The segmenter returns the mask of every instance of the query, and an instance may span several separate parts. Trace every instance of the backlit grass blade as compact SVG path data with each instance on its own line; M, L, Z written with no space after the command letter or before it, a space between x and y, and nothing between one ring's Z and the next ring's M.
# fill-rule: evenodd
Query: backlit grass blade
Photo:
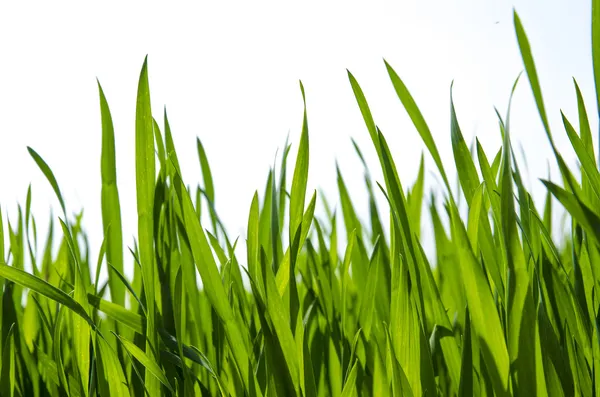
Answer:
M452 147L457 168L457 171L461 186L467 202L470 205L475 191L480 184L478 175L474 163L459 126L455 110L454 103L452 96L452 86L451 84L450 93L451 134Z
M114 350L110 347L105 339L97 337L96 340L96 353L103 376L99 376L99 379L107 381L108 393L112 396L121 397L125 397L130 395L123 370L116 354Z
M451 189L436 144L432 136L429 128L422 114L412 96L403 82L393 68L384 60L385 65L390 78L396 92L404 107L429 151L441 175L449 194L451 195Z
M141 335L144 333L144 328L145 322L142 316L112 302L103 299L95 295L87 293L87 302L94 307L119 323L125 325Z
M30 147L27 147L28 151L31 156L34 160L44 175L47 179L54 191L59 201L62 210L64 215L66 216L66 209L62 195L55 177L52 171L48 165L36 151Z
M49 284L45 281L21 270L15 268L2 263L0 263L0 276L9 280L23 287L28 288L58 303L67 307L76 313L88 322L93 327L94 323L82 306L63 291Z
M593 140L592 136L588 117L582 93L576 80L573 78L574 87L576 92L578 108L578 117L579 121L580 137L591 158L594 159L595 157L593 144Z
M116 175L115 141L113 125L110 110L103 91L98 81L102 124L102 151L101 164L102 186L102 211L103 227L105 231L106 249L106 257L109 264L120 272L123 273L123 248L120 203ZM124 303L125 293L123 286L117 279L111 270L108 273L111 297L114 302L121 305Z
M143 282L146 299L147 317L146 339L146 355L153 364L157 358L153 352L159 343L156 332L155 307L155 266L153 237L154 225L153 211L155 178L155 159L153 121L151 110L148 74L147 57L142 67L139 80L136 107L135 139L136 145L136 180L138 220L138 231L140 255ZM149 391L151 397L159 394L159 386L157 378L148 375L145 379L145 386Z
M582 140L577 134L574 128L564 114L561 111L561 114L564 126L570 141L581 164L586 176L590 179L590 186L595 194L596 200L600 198L600 174L594 160L592 150L592 156L590 156L589 148L587 150Z
M197 149L201 168L204 185L204 189L206 196L210 203L214 204L215 200L215 193L213 179L207 156L203 146L199 138L197 138ZM212 224L213 224L213 229L216 234L216 219L213 211L210 211Z
M296 233L301 231L299 228L302 222L308 177L309 161L308 120L307 122L306 102L304 88L300 81L300 85L304 106L303 122L301 136L292 183L290 201L290 215L289 232L290 246L292 246ZM292 270L296 260L297 252L291 251L291 258Z
M461 265L461 272L471 317L476 335L479 339L484 359L494 385L494 389L497 395L508 395L509 371L509 358L502 327L487 280L471 249L466 231L455 206L450 206L453 239Z
M380 149L379 151L377 132L376 126L369 107L362 89L356 79L348 69L347 71L348 77L356 100L357 100L358 105L361 112L369 133L374 144L378 155L380 155Z
M118 336L118 340L131 355L143 365L147 372L151 374L165 386L174 394L174 391L163 371L156 363L157 362L152 359L145 353L133 343L129 341ZM160 389L156 389L155 392L160 392Z

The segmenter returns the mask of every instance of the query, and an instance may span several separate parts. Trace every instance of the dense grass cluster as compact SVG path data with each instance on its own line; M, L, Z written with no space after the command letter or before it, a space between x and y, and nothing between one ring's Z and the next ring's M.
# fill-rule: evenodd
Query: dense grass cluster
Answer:
M461 192L454 195L431 133L409 91L390 65L386 63L391 83L424 142L443 181L444 207L428 206L435 238L435 268L419 243L424 202L424 168L422 162L415 185L403 188L383 133L376 126L360 86L349 72L349 79L385 178L380 184L373 181L365 163L366 194L369 198L369 221L362 224L338 170L339 211L315 218L316 194L306 201L309 160L309 140L306 110L291 183L287 183L287 146L280 166L270 171L264 193L253 197L249 211L245 258L236 258L236 242L229 239L214 208L214 188L206 153L198 140L203 187L192 190L184 183L166 113L162 124L152 117L146 61L139 79L136 114L136 182L138 221L137 243L124 254L112 120L106 99L100 87L102 130L102 207L104 238L99 257L91 259L80 217L68 212L51 169L32 148L29 152L54 189L63 212L58 220L52 220L43 241L30 210L31 194L10 223L0 218L0 396L224 395L229 396L432 396L436 395L461 396L596 396L600 378L600 313L596 287L600 280L600 178L588 116L577 84L578 129L563 115L564 126L581 167L571 171L553 141L528 40L516 13L515 28L528 80L563 179L561 185L543 180L548 192L544 203L533 203L512 152L510 133L510 105L505 117L498 116L503 146L489 158L477 141L472 154L461 133L452 102L450 133ZM552 195L564 206L572 226L563 245L552 241ZM390 217L382 220L375 196L381 194L388 201ZM600 26L593 19L593 46L599 46ZM468 217L459 216L458 197L468 205ZM600 50L593 48L595 72L600 75ZM133 265L133 279L123 276L125 263ZM100 268L108 270L108 282L99 283ZM389 221L389 234L381 226ZM23 270L31 262L32 274Z

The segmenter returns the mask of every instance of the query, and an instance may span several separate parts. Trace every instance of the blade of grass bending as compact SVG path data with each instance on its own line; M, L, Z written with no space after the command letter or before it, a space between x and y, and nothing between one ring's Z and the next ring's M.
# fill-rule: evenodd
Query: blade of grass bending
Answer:
M173 393L175 393L170 384L162 369L158 365L155 360L151 359L148 355L133 343L115 334L118 340L131 355L143 365L146 370L150 373ZM160 389L158 389L153 392L160 392Z
M580 137L583 143L591 158L594 159L595 157L592 134L591 135L591 130L585 104L582 93L576 80L573 77L573 82L575 89L577 98L578 110L579 127L580 133Z
M600 173L597 168L593 158L593 153L591 157L588 150L582 140L577 134L574 128L561 110L562 119L566 131L573 148L579 160L587 178L589 178L589 184L595 195L596 200L600 199ZM594 202L592 197L587 197L591 204Z
M120 272L123 272L123 249L120 204L118 189L117 185L116 168L115 139L112 118L108 104L105 95L99 82L98 81L102 126L102 143L101 166L102 188L101 194L103 227L105 232L104 236L106 243L106 254L107 262L109 263ZM121 305L124 304L125 294L124 288L111 271L108 271L108 277L112 300L116 303Z
M153 351L152 346L158 347L158 338L156 333L155 314L155 272L153 238L154 224L153 214L155 173L155 153L153 123L151 108L149 87L147 57L146 57L143 64L139 79L136 106L135 140L136 144L135 158L136 162L136 178L139 248L143 284L146 297L147 318L146 339L146 353L149 360L155 364L157 359ZM145 387L150 391L150 397L159 395L160 388L157 378L150 376L145 376Z
M136 301L140 306L145 315L146 313L146 309L141 300L138 296L133 287L125 277L125 276L116 269L110 264L108 264L108 265L121 281L123 284L131 294Z
M30 147L27 147L29 153L36 163L50 184L54 191L59 201L64 216L66 217L66 209L62 195L55 177L52 171L48 165L36 151Z
M88 293L87 298L88 303L114 320L128 327L143 336L145 322L144 318L140 315L112 302L103 299L98 296Z
M203 146L199 138L197 138L197 150L201 168L202 176L204 184L204 191L210 203L215 203L215 193L212 175L207 156ZM215 216L214 211L209 211L214 232L217 233L217 224Z
M392 83L396 92L404 107L429 151L441 175L450 196L452 196L452 191L436 145L429 128L424 118L412 96L403 82L393 68L384 60L385 65Z
M51 285L45 281L21 270L15 268L0 262L0 276L13 282L23 287L28 288L62 305L67 307L80 316L91 326L94 327L94 323L85 310L81 305L63 291Z

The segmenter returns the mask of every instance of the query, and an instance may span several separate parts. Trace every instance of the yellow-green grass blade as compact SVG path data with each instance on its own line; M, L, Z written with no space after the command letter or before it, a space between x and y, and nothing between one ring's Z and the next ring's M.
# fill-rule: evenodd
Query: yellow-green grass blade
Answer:
M466 231L458 213L456 206L452 205L450 207L453 241L455 245L460 262L460 267L469 308L476 335L479 341L484 359L494 385L494 390L497 395L508 395L509 373L509 359L503 330L486 277L471 248Z
M579 123L580 137L588 153L593 160L595 158L592 135L587 112L584 100L579 86L574 77L573 81L576 93L578 108L578 117Z
M356 382L358 374L359 364L358 359L352 367L352 369L344 385L341 395L341 397L351 397L356 395L357 391Z
M102 143L101 166L102 188L101 194L102 202L102 216L106 245L106 255L107 263L122 273L123 271L123 250L121 216L119 195L117 186L116 165L115 143L113 123L109 107L100 83L98 81L102 126ZM123 305L125 297L125 291L122 284L118 281L113 272L109 270L108 274L111 297L114 302Z
M160 173L167 173L167 158L165 146L161 131L158 123L154 117L153 119L154 137L157 151L157 155L159 160L160 166Z
M460 184L468 205L471 205L474 192L480 184L479 177L469 150L467 146L459 126L455 110L452 93L453 87L453 82L450 89L450 103L451 125L451 141Z
M561 110L562 119L566 131L573 148L580 162L584 172L585 177L589 178L589 186L591 189L590 195L586 195L586 199L591 203L599 202L600 196L600 174L593 158L593 151L590 157L590 151L586 147L581 138L577 134L574 128ZM590 196L593 191L594 197ZM582 186L586 187L585 182Z
M247 248L247 265L250 276L255 280L263 280L260 276L263 272L258 271L259 267L259 243L260 245L259 236L259 210L258 193L255 192L252 200L248 222L247 231L247 238L246 242ZM257 284L257 288L259 288L259 292L263 298L264 297L263 282L259 281Z
M209 202L209 209L215 202L215 192L212 174L207 155L205 150L199 138L197 138L197 150L200 163L201 171L204 184L204 191ZM209 211L211 218L213 229L216 234L217 223L215 215L213 211Z
M180 173L181 171L173 140L169 122L168 119L166 108L164 110L164 121L165 137L165 141L167 164L168 168L171 164L175 170ZM173 173L169 171L169 175L173 176Z
M147 61L147 57L143 64L139 79L136 107L135 140L136 153L135 157L136 165L136 180L138 223L138 235L143 284L145 293L147 313L146 344L146 353L149 360L155 364L158 357L153 350L157 348L158 340L156 332L155 307L155 265L153 237L154 223L154 216L153 212L155 183L155 149L154 142L153 121L151 109ZM152 376L145 376L145 386L149 391L151 397L159 394L159 384L157 378Z
M305 93L302 83L300 81L300 86L304 105L304 109L302 129L299 147L292 182L290 201L289 242L292 248L291 257L291 271L293 272L297 255L300 247L294 247L293 243L296 237L296 233L301 231L302 218L303 218L309 166L309 147L308 126ZM293 273L289 275L293 278Z
M95 295L88 293L86 298L88 303L95 308L104 313L109 317L121 324L126 326L141 335L144 333L145 319L140 315L110 301L105 300Z

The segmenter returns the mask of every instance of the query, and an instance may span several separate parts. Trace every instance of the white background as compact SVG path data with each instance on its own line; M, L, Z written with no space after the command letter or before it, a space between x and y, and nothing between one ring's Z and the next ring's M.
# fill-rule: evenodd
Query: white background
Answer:
M327 2L320 1L223 3L207 5L104 2L94 5L71 2L31 3L0 3L0 206L14 223L17 202L24 204L28 184L33 183L33 209L43 234L51 206L59 214L56 197L25 149L30 145L49 163L59 182L70 213L85 208L84 221L95 253L101 243L100 180L101 127L96 77L101 82L111 108L116 134L118 181L126 246L136 233L134 139L135 96L144 55L148 54L153 113L160 120L166 104L186 183L193 185L201 179L194 140L199 135L208 153L215 180L217 208L232 237L243 237L253 191L263 192L268 170L289 132L293 146L289 165L293 165L303 115L298 79L303 81L307 95L310 141L310 168L309 191L321 187L331 202L336 202L335 161L339 162L355 202L365 219L367 212L361 165L353 151L350 136L361 145L376 177L381 180L375 154L351 90L345 68L349 69L362 85L376 120L390 142L405 188L414 182L423 145L393 90L382 61L385 57L407 84L431 128L449 170L455 179L449 127L449 86L454 78L456 110L467 144L477 135L491 158L501 145L494 106L504 115L512 83L523 68L513 27L513 5L520 15L530 39L556 141L561 148L569 145L558 114L561 107L577 126L576 104L571 76L576 77L584 94L590 116L596 115L591 56L589 1L469 1ZM544 190L537 178L546 176L547 162L552 159L527 80L523 78L515 96L512 126L515 145L522 144L527 157L528 183L541 200ZM426 155L427 185L437 185L432 159ZM591 116L593 131L597 131L597 119Z

